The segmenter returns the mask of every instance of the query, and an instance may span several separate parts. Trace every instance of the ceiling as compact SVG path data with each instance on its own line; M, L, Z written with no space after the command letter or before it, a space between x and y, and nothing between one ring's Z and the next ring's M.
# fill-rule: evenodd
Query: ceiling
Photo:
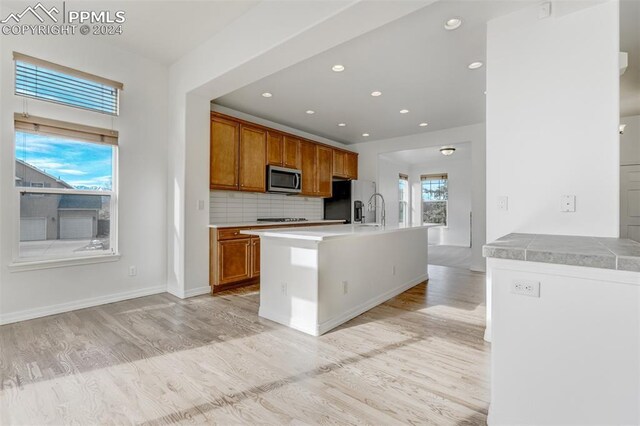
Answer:
M485 60L486 44L486 24L488 20L526 6L526 1L442 0L416 12L247 86L214 100L218 104L344 143L349 144L485 122L485 67L474 70L467 69L471 62ZM461 17L463 25L454 31L447 31L442 24L451 17ZM336 74L331 68L335 64L344 65L345 70ZM382 96L371 97L371 91L382 91ZM270 98L261 97L262 92L269 92L274 95ZM409 109L407 114L399 114L400 109ZM418 127L421 122L429 123L427 127ZM306 114L307 109L315 111L313 115ZM346 123L346 127L338 127L337 123Z
M620 50L628 53L629 64L625 74L622 75L620 81L621 103L621 116L640 115L640 0L622 0L620 3L620 19L621 27Z
M381 154L380 157L398 163L402 163L412 165L429 163L430 162L452 160L450 161L471 160L471 142L463 142L465 143L451 144L447 145L447 147L453 147L457 150L450 156L444 156L440 151L440 146L429 147Z
M260 2L258 1L234 0L196 1L164 1L154 0L138 1L134 0L122 1L82 1L66 0L66 10L90 10L125 11L126 21L123 25L123 35L109 36L106 41L124 49L161 63L168 65L173 63L203 42L214 35ZM22 11L25 7L34 2L15 0L2 0L3 6L17 12ZM60 8L61 1L41 1L46 7L54 6Z

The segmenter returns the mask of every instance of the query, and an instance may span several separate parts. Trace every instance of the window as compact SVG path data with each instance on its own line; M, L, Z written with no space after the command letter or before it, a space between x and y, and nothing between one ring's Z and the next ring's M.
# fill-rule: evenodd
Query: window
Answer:
M408 176L404 174L399 174L399 224L403 225L407 225L409 221L408 215L409 207L409 193Z
M84 257L116 253L115 225L116 195L117 132L35 117L27 117L15 114L15 185L20 209L18 255L19 261L29 261Z
M15 68L15 95L38 99L112 115L119 115L119 92L124 86L120 83L116 82L56 64L14 52Z
M422 197L422 207L423 223L431 223L447 225L448 199L448 174L439 174L437 175L425 175L421 176Z

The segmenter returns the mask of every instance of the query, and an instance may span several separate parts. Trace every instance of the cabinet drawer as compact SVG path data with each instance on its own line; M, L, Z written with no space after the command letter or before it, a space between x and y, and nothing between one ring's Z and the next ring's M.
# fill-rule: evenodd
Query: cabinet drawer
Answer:
M223 229L218 229L218 240L225 240L243 238L248 238L248 236L240 233L243 230L247 230L250 228L227 228Z

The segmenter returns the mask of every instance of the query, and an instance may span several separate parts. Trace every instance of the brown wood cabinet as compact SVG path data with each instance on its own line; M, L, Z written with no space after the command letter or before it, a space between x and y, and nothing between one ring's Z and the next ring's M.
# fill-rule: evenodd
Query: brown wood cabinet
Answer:
M284 135L284 147L283 166L286 167L296 169L300 169L301 165L301 141L298 139L290 136Z
M301 160L302 182L302 190L301 195L306 195L313 196L317 195L317 177L318 165L316 144L306 141L301 141Z
M240 132L240 144L239 155L240 161L239 176L240 191L265 192L266 188L266 167L265 167L267 132L262 129L242 124Z
M277 132L267 131L267 164L272 165L279 166L283 165L284 152L283 135Z
M239 149L239 135L240 127L239 123L225 118L214 116L211 121L210 172L210 189L221 189L225 190L238 188L239 176L238 171Z
M323 197L331 197L332 193L333 162L333 151L332 149L322 145L316 145L317 155L317 167L316 190L316 195Z
M346 154L344 151L337 150L333 149L333 176L338 177L346 178L345 160Z
M308 226L323 226L323 223L310 224L304 223L290 223L279 225L271 224L229 228L210 228L210 256L209 275L212 294L229 289L259 283L261 254L260 237L241 234L242 230L262 228L274 228Z
M346 152L345 157L345 178L352 180L358 180L358 154L350 152Z

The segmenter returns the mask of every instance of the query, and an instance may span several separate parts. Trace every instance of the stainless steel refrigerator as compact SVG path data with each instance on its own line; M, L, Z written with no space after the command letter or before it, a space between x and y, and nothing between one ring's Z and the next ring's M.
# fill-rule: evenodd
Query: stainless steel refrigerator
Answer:
M334 181L332 185L332 197L324 200L324 218L328 220L344 220L350 223L372 223L376 222L376 205L374 199L371 206L368 205L369 198L376 192L376 186L374 181L354 180L352 181Z

